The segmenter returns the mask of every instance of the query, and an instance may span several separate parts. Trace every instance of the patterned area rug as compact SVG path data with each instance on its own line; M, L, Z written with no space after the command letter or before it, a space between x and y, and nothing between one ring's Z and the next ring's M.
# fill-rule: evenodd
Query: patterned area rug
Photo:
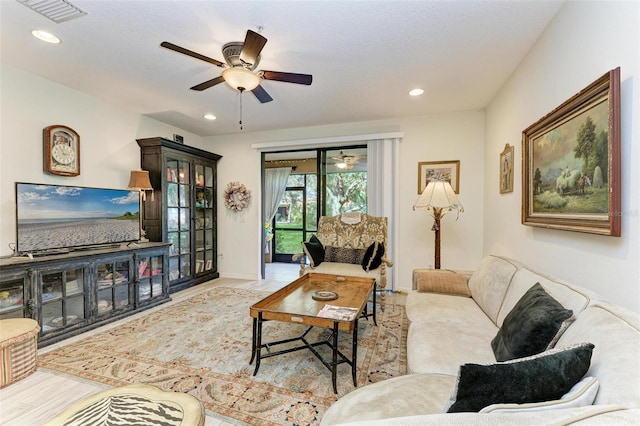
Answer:
M252 321L249 315L249 306L270 294L267 292L221 287L157 310L141 314L120 326L39 356L38 366L115 386L133 383L149 383L164 389L189 393L199 398L207 409L237 423L243 422L253 425L318 425L324 413L337 398L354 390L350 366L342 363L338 368L338 396L333 393L330 371L307 349L261 360L259 373L253 377L254 365L249 365L252 335ZM406 373L406 341L407 323L403 306L388 304L383 312L378 311L377 328L371 319L359 321L358 338L357 382L359 387ZM298 336L306 329L300 325L270 321L263 326L263 342ZM351 357L351 334L341 332L339 342L341 352ZM314 329L308 340L325 339L330 335L325 329ZM318 350L328 357L331 350L323 344Z

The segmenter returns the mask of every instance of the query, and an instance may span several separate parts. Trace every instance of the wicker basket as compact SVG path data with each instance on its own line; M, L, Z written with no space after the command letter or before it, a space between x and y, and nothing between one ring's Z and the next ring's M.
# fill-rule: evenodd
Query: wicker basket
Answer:
M0 348L1 352L0 367L0 388L3 388L27 376L36 370L37 346L37 338L40 327L34 319L20 318L18 319L10 319L0 320Z

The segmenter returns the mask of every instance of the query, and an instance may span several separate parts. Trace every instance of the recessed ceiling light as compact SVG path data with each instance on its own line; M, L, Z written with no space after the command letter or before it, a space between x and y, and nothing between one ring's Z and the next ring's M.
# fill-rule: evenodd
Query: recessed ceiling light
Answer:
M60 39L54 35L48 32L40 30L32 30L32 35L40 40L48 43L57 44L61 43Z
M209 113L204 115L204 118L208 120L216 120L217 117L214 115Z
M409 95L412 96L418 96L423 94L424 92L424 90L419 88L417 88L409 91Z

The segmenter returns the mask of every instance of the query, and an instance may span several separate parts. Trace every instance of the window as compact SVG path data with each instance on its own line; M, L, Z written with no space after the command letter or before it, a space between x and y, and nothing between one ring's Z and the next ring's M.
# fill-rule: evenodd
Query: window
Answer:
M313 173L290 174L286 189L281 200L272 224L274 232L274 261L283 262L291 262L291 256L301 250L300 243L308 238L317 228L317 174Z

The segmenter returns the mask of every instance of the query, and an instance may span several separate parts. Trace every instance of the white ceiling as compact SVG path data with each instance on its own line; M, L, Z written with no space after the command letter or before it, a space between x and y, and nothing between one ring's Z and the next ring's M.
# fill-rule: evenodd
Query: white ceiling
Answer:
M275 100L261 105L250 92L242 97L244 132L372 120L485 108L562 5L562 1L180 1L71 0L89 15L57 24L13 0L0 0L1 61L181 128L202 136L239 133L239 94L224 83L198 93L188 88L218 76L222 68L158 47L165 40L223 62L221 46L230 41L243 41L247 30L262 27L261 34L268 39L258 69L313 74L312 86L263 80L262 86ZM30 36L32 29L45 29L63 39L60 45L49 45ZM406 93L414 87L424 88L425 94L414 99ZM201 117L207 112L217 115L216 121L206 121Z

